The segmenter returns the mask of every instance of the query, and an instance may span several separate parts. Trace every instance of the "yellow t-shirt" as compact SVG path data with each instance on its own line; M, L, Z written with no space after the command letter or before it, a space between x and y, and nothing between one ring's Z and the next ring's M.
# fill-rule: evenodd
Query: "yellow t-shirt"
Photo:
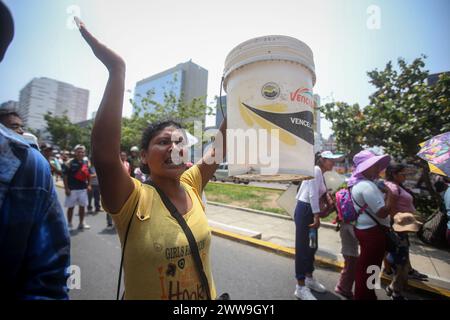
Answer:
M124 205L118 213L112 215L122 246L129 221L138 200L139 204L131 225L126 245L124 260L125 299L178 300L198 300L207 299L206 294L199 279L189 247L188 241L182 229L166 208L156 190L151 186L144 184L133 178L135 188ZM184 217L197 242L204 269L208 280L212 299L216 299L216 292L211 270L209 250L210 252L211 234L200 195L202 190L202 180L199 168L195 165L188 170L181 176L180 180L192 200L192 208Z

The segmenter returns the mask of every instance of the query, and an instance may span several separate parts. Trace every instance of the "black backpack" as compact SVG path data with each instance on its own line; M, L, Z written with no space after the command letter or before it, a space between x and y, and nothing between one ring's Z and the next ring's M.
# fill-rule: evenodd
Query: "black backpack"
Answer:
M421 227L417 234L418 237L425 243L438 247L444 247L446 244L446 239L447 221L448 219L446 214L440 210L430 216Z

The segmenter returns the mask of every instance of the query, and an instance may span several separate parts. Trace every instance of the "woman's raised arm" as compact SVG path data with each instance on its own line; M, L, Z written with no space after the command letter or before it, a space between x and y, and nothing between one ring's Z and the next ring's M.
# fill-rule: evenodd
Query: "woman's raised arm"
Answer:
M94 54L105 66L109 72L109 76L101 103L96 115L91 135L93 161L99 181L102 198L107 210L112 213L118 212L126 201L134 188L133 182L123 167L120 157L121 123L122 119L122 111L124 95L125 67L125 63L122 58L97 40L86 28L83 23L79 23L80 32L83 37L91 48Z

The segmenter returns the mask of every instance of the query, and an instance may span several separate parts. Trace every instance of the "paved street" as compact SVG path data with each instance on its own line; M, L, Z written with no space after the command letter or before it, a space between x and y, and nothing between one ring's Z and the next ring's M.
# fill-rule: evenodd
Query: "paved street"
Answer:
M218 293L229 292L233 300L240 299L282 299L286 300L295 299L293 292L295 287L294 272L294 260L239 243L213 236L212 255L213 273ZM83 232L73 231L72 236L72 265L80 266L81 276L81 288L72 290L70 294L71 299L115 299L120 259L120 250L118 238L114 231L107 231L105 213L100 213L96 215L89 215L87 221L92 228ZM323 268L316 270L316 277L322 281L328 288L332 289L337 281L339 273ZM330 292L325 294L316 294L317 299L340 299L340 297ZM378 295L382 300L387 298L383 290L378 290ZM63 192L62 188L57 188L59 198L63 201ZM409 297L416 299L425 299L429 297L414 295ZM74 226L78 223L76 214L74 218Z

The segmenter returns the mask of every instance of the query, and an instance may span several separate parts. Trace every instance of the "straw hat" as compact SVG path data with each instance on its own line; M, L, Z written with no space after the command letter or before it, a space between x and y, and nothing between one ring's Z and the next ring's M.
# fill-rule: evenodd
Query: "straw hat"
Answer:
M405 212L403 213L398 213L394 216L394 220L393 229L397 232L418 232L422 223L421 223L417 221L412 213Z

